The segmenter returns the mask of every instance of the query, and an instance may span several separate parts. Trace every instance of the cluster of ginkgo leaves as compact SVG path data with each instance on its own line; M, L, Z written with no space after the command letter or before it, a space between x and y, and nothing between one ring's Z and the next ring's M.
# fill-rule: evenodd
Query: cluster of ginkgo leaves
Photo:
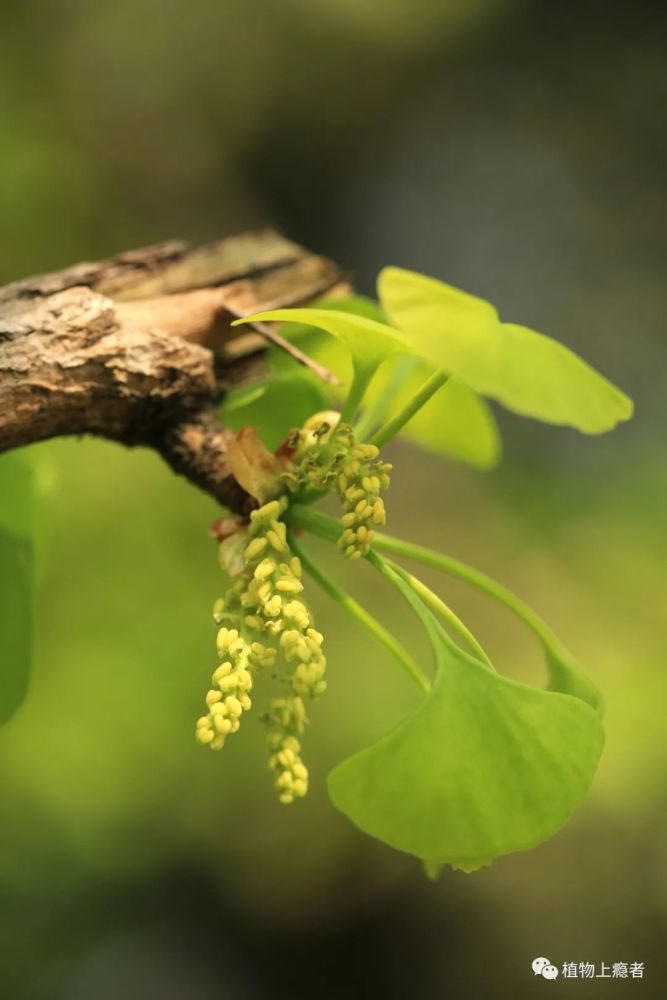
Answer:
M269 495L288 496L282 516L290 546L304 570L384 645L425 692L420 706L386 737L339 764L328 777L331 801L362 830L421 859L429 873L447 864L470 872L508 852L531 848L556 832L587 793L603 747L602 702L597 689L542 620L516 596L480 572L452 558L375 530L361 555L405 598L427 631L434 651L435 671L424 671L384 625L376 620L304 553L292 534L297 529L341 545L341 524L315 506L337 480L290 490L290 469L277 471L272 494L257 494L260 503ZM378 279L379 304L357 297L321 303L318 307L266 311L238 322L283 322L282 332L335 371L344 373L345 390L336 401L349 448L371 445L374 454L400 433L435 451L487 469L500 459L500 438L488 398L519 414L593 435L607 431L633 414L630 399L562 344L525 327L501 321L493 305L436 280L397 268L386 268ZM416 561L464 580L503 603L535 633L543 646L550 682L544 690L500 676L475 637L437 594L390 556ZM312 374L272 350L267 379L231 393L222 408L224 423L243 434L248 425L261 428L266 446L277 449L294 428L315 427L313 411L331 409L332 401ZM302 429L296 464L311 465ZM239 481L249 487L247 465ZM256 463L266 470L265 453Z
M556 832L587 792L603 746L601 695L553 633L524 602L484 574L450 557L384 533L384 498L389 472L381 448L399 434L430 450L487 469L500 457L500 437L488 398L519 414L595 435L632 416L632 401L566 347L525 327L502 322L491 304L430 278L391 267L380 273L377 303L357 297L322 303L316 308L269 310L241 322L282 322L282 333L341 376L344 389L332 390L285 354L269 348L266 379L232 391L221 406L221 419L230 430L229 453L233 474L258 503L255 519L228 519L221 546L229 582L226 601L216 607L220 660L198 729L200 742L220 748L252 706L255 675L280 666L283 694L265 712L272 770L283 803L302 798L308 788L308 774L300 755L308 699L324 692L324 635L316 630L302 591L308 575L383 645L423 691L421 704L391 734L339 764L327 779L332 802L362 830L421 859L430 873L445 864L471 871L505 853L530 848ZM30 468L19 453L0 457L0 565L14 580L0 613L3 673L0 685L0 722L9 719L25 696L30 659L29 641L35 556L31 523L35 493ZM534 688L499 675L476 638L436 593L394 558L425 565L468 582L503 604L535 633L543 648L550 679L547 689ZM330 541L344 556L368 563L405 598L426 630L434 652L434 669L423 669L390 630L350 596L302 549L302 532ZM342 522L318 509L317 504L330 490L340 497Z

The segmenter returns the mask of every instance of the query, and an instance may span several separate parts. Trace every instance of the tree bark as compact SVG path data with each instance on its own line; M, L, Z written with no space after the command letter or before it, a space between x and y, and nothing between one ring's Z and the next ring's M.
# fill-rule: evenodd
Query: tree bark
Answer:
M267 326L231 328L232 320L260 310L302 304L327 293L338 294L346 287L334 263L305 251L272 231L243 234L195 249L177 240L17 282L0 289L0 452L57 436L92 433L130 446L141 445L156 449L174 469L236 512L246 513L252 502L228 472L224 429L217 418L217 405L229 387L258 373L268 338L331 381L332 377Z

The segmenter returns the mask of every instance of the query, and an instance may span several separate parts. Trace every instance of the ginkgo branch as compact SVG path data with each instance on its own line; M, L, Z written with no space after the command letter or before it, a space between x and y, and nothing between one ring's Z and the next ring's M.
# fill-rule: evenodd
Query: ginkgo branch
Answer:
M233 320L269 307L299 305L343 286L335 264L308 252L271 231L244 234L195 249L177 241L127 253L96 263L82 263L63 271L30 278L0 288L0 452L58 436L93 434L126 444L152 447L179 473L235 511L244 512L252 502L230 474L226 457L226 442L216 408L228 389L260 371L267 339L313 369L319 377L331 381L330 373L264 325L239 331L231 328Z

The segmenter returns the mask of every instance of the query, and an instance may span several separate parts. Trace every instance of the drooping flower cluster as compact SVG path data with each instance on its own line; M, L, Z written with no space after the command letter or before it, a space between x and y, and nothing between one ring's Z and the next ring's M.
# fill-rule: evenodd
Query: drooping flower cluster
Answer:
M250 692L258 669L276 666L278 654L282 653L283 669L279 676L289 689L287 697L274 700L263 719L269 727L270 765L275 774L281 801L290 802L306 793L309 775L300 757L299 735L307 722L303 697L315 698L326 689L325 673L326 661L322 651L323 636L314 629L310 611L299 595L303 592L300 560L291 554L287 541L285 524L279 519L287 506L287 499L269 501L250 515L250 524L224 540L221 545L221 560L232 577L231 585L223 598L216 602L213 615L221 627L218 633L218 651L223 661L213 675L213 686L206 698L208 713L197 721L197 740L213 749L221 749L227 736L238 730L242 713L251 707Z
M341 520L343 531L338 541L338 547L348 559L360 559L368 553L376 527L384 525L386 521L385 506L379 492L389 487L391 465L380 460L378 448L374 444L356 443L351 425L337 423L338 414L325 413L316 415L307 422L301 434L301 448L296 455L293 471L286 474L290 487L294 491L303 486L320 491L335 489L344 505Z
M309 492L337 491L343 505L342 534L337 544L347 558L359 559L368 553L376 526L385 524L384 504L379 492L389 486L390 465L382 461L374 444L356 443L351 425L339 424L339 413L328 412L315 415L279 449L280 457L268 455L252 428L245 428L229 445L235 474L263 505L250 514L249 523L224 518L216 523L220 546L220 562L231 578L229 589L213 608L218 629L217 644L221 662L212 676L212 686L206 695L207 713L197 721L196 740L218 751L229 736L238 731L243 713L252 709L251 694L258 672L268 669L288 688L284 696L273 699L261 720L268 726L269 760L281 802L289 803L306 794L309 774L301 758L301 739L307 720L304 699L318 697L326 688L323 637L315 628L310 611L303 599L302 566L289 547L283 515L289 502L286 495L263 502L283 489L302 497Z
M300 696L272 699L264 720L268 728L267 739L271 752L269 764L275 775L275 786L279 791L280 802L287 804L306 795L308 788L308 771L301 758L301 743L299 737L303 732L306 720L305 706Z
M197 721L196 734L197 740L215 750L222 749L227 736L238 731L242 712L250 710L252 703L249 693L253 685L253 675L256 668L264 662L272 662L276 651L263 648L253 652L253 644L248 643L238 630L222 627L218 633L217 642L218 652L224 659L212 675L213 686L207 694L206 701L209 711Z
M370 444L360 443L353 446L336 480L336 487L343 504L342 524L343 532L337 544L348 559L359 559L367 554L374 536L374 528L386 524L386 516L384 502L380 495L380 490L388 488L391 465L382 461L377 446Z

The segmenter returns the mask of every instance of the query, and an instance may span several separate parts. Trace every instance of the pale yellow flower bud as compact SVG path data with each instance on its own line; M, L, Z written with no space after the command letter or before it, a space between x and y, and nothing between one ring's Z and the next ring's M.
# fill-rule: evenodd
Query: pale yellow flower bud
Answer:
M244 551L244 558L245 562L250 562L262 555L267 547L267 539L259 537L252 539Z
M273 500L261 506L258 510L252 511L250 517L253 522L269 520L279 515L283 510L281 503L277 500Z
M228 735L231 731L232 727L231 721L227 718L221 715L216 715L213 719L214 728L219 735L224 736Z
M258 581L263 581L273 575L277 568L276 562L270 558L264 558L257 566L254 571L254 578Z
M267 616L274 617L280 614L282 609L282 598L278 595L274 595L264 604L264 611Z
M274 550L279 553L284 553L287 549L287 545L279 536L277 532L271 530L267 532L267 540Z
M353 487L349 487L345 492L344 496L346 501L351 504L355 504L359 501L365 498L363 489Z
M221 680L231 673L232 669L232 665L230 661L224 661L215 671L212 678L215 684L220 684Z
M276 589L282 592L295 594L303 591L303 584L297 579L290 577L281 577L276 583Z
M302 574L302 570L301 563L298 557L294 556L290 559L290 568L295 577L301 578Z
M372 516L372 520L375 525L382 526L386 523L386 515L383 507L378 507L376 506L373 512Z
M286 540L287 536L286 531L287 531L285 523L281 521L272 521L270 527L269 533L273 532L273 533L277 535L282 543L286 545Z
M294 629L284 631L280 639L280 644L283 648L298 641L300 634L298 630ZM286 613L289 605L286 605L285 609Z

